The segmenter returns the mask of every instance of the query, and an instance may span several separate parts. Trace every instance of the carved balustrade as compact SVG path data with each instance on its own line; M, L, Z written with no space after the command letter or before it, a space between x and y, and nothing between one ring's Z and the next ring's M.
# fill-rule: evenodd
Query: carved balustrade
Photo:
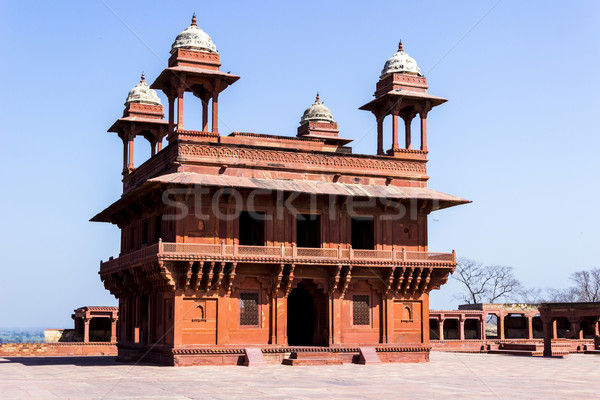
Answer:
M456 262L455 252L445 253L425 252L400 250L393 246L391 250L370 250L347 248L306 248L293 246L248 246L235 244L227 245L224 240L219 244L173 243L164 243L160 241L157 243L121 256L101 263L101 273L107 273L139 262L159 260L197 260L256 263L332 264L385 266L402 265L453 268Z

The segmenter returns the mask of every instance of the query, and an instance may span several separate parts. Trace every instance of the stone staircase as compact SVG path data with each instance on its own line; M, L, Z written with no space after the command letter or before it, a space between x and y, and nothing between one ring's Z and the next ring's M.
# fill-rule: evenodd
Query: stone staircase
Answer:
M342 359L338 357L337 353L327 352L292 352L288 358L283 359L282 364L292 366L305 366L328 365L342 365L343 363Z

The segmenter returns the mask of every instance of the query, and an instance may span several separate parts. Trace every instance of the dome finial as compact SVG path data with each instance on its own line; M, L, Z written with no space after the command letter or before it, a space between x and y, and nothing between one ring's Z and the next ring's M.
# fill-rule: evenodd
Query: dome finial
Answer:
M398 52L404 51L403 50L403 45L401 39L399 42L398 48Z
M316 101L314 102L320 102L320 99L319 92L317 92L316 97Z
M197 26L197 22L195 13L194 11L192 18L191 26Z
M140 83L144 83L145 81L145 76L144 72L142 72L141 77Z

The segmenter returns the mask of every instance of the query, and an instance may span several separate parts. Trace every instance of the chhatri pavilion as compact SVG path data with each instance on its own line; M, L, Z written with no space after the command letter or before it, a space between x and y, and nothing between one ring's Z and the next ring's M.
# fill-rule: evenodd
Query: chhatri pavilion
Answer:
M447 100L428 93L427 81L413 58L401 46L385 64L377 82L373 98L359 109L371 112L377 121L377 155L353 154L349 139L341 137L336 120L319 96L302 114L296 137L240 132L221 134L218 125L219 101L226 89L241 77L221 71L220 54L210 36L198 27L194 17L190 25L174 39L168 65L150 85L144 76L126 98L124 114L110 128L123 142L123 195L91 220L115 224L121 231L120 255L100 264L100 279L119 302L118 349L120 361L144 359L171 365L238 364L248 359L248 348L266 361L293 365L366 361L416 362L429 360L429 292L445 283L457 264L454 251L432 252L428 247L427 218L432 212L469 201L427 188L427 113ZM202 126L197 130L184 129L184 94L188 91L202 106ZM151 157L140 165L134 165L134 139L140 135L151 143ZM168 100L166 118L157 91L162 91ZM384 132L384 118L391 118L391 132ZM418 117L419 132L411 132L411 122ZM391 133L391 149L384 149L384 138Z

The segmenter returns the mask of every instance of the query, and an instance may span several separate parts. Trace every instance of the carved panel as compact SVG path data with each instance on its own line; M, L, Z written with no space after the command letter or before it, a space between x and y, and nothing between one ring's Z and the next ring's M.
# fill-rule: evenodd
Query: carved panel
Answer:
M319 154L300 153L272 150L264 150L210 146L194 144L183 144L179 146L179 154L183 155L216 158L232 158L238 160L258 162L279 163L286 165L297 164L304 166L308 165L333 168L340 167L363 169L391 171L397 171L422 174L426 174L426 168L424 162L419 162L399 160L384 160L369 158L364 158L345 156L334 156Z

